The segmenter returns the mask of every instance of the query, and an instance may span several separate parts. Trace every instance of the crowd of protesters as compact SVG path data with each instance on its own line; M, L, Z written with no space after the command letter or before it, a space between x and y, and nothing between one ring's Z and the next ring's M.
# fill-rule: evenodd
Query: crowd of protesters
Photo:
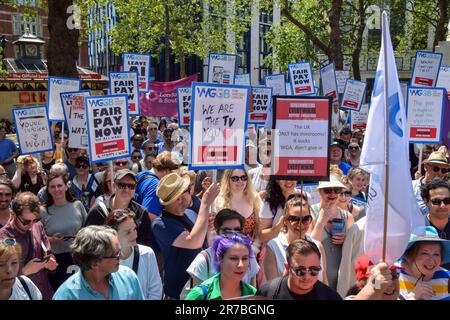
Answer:
M362 243L370 177L358 164L364 139L364 129L353 130L342 124L341 114L334 123L330 148L330 179L305 192L297 181L278 180L271 176L271 130L261 128L247 136L245 166L241 169L191 171L187 169L189 142L188 130L178 128L177 120L140 117L131 122L131 157L114 160L110 163L91 164L86 150L67 147L68 134L57 125L53 127L55 151L36 155L20 155L16 145L6 137L7 128L0 127L0 300L74 299L97 300L107 299L192 300L243 299L247 298L300 300L449 299L450 229L450 176L449 151L445 145L426 145L420 154L414 144L410 146L410 165L413 190L424 219L424 229L413 234L404 255L395 265L375 264L364 255Z

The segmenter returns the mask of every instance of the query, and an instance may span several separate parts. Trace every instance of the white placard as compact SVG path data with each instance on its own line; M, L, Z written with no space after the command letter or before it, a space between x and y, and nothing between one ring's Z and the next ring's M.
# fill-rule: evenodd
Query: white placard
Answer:
M424 51L417 51L416 54L414 66L410 85L417 87L435 87L438 76L439 71L442 58L442 53L436 53Z
M265 78L265 86L269 88L272 88L272 93L274 96L277 95L286 95L285 80L285 75L283 74L276 74L274 75L266 75Z
M314 88L313 75L311 65L309 62L301 62L297 63L293 63L288 65L289 74L290 78L291 90L293 95L305 95L314 94L315 90Z
M90 91L86 90L81 90L81 91L61 93L61 98L64 109L65 117L68 128L69 133L68 140L68 146L71 148L88 149L88 138L86 118L85 98L90 96Z
M237 57L235 54L223 54L209 53L208 74L208 79L207 77L209 83L224 84L234 84L235 78L236 65Z
M209 169L242 168L244 163L245 153L244 149L245 143L245 134L246 130L251 87L245 86L215 85L195 82L192 85L191 131L191 136L189 169Z
M129 125L127 95L109 95L103 96L86 97L85 100L89 140L89 155L92 163L105 161L128 157L131 155Z
M366 83L356 80L348 79L345 86L344 93L342 98L341 109L346 109L354 111L358 111L361 107L366 87Z
M249 118L248 122L251 123L261 124L265 124L268 115L271 111L272 99L272 88L260 87L252 87L252 101L251 106L249 112Z
M77 79L62 78L56 77L49 77L48 82L48 115L50 121L63 121L65 120L63 108L61 102L60 94L64 92L71 92L80 90L81 80Z
M339 71L335 71L336 79L338 87L338 91L341 95L344 91L344 90L347 79L349 79L349 71L337 70Z
M440 69L438 78L436 86L440 88L445 88L447 91L447 96L450 101L450 66L441 66Z
M122 59L123 61L123 72L129 72L127 71L137 72L139 81L139 92L147 93L150 89L149 80L150 82L150 75L151 59L150 54L127 53L123 53Z
M248 73L244 74L237 74L235 75L235 79L234 84L237 85L242 85L249 86L251 85L250 74Z
M109 80L110 94L128 94L128 110L130 116L138 116L140 113L139 94L138 73L133 71L128 72L111 72L109 75Z
M50 125L47 113L47 110L45 106L35 106L37 107L16 108L12 110L13 117L17 134L19 145L20 155L39 153L53 150L53 141L50 129Z
M366 129L367 122L369 109L367 104L363 104L360 109L359 111L350 111L350 128L351 130L362 129Z
M183 127L189 127L190 123L191 105L191 96L192 92L191 87L178 87L177 90L177 94L178 116L178 124L180 128Z
M285 85L286 95L290 96L291 95L292 95L291 87L290 83L286 82Z
M335 66L334 62L328 64L324 66L320 69L320 73L322 88L322 94L325 96L329 96L333 98L333 102L339 101L339 98L338 89L335 71Z
M426 143L433 144L440 143L442 139L442 133L444 106L445 90L441 88L408 87L407 110L408 132L408 138L411 143Z

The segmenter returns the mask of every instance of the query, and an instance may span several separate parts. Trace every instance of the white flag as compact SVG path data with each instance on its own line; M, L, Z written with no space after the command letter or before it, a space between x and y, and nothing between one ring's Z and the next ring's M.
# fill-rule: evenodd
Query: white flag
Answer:
M389 200L387 228L386 257L385 261L390 264L402 256L407 245L411 231L416 227L424 225L424 218L421 214L414 196L409 168L409 160L406 113L399 82L389 30L389 26L386 12L383 12L383 36L372 97L364 143L361 156L360 167L371 173L371 178L368 199L367 221L365 235L365 252L374 263L378 263L382 256L383 233L384 227L385 175L386 151L385 144L387 140L385 134L385 126L387 122L385 112L385 94L388 93L389 113L388 155L389 173ZM384 87L384 79L387 66L387 88ZM384 53L386 49L386 56L386 62Z

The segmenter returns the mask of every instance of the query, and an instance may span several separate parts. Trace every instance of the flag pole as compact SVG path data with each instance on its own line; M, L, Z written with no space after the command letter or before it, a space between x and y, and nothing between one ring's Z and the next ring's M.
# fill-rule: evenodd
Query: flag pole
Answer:
M386 262L387 231L388 215L389 191L389 131L390 127L389 116L389 93L388 75L387 40L387 32L389 32L388 25L386 25L387 19L387 15L386 11L383 11L382 18L382 34L384 47L383 50L384 61L383 76L384 93L385 107L385 170L385 191L384 214L384 226L383 233L382 256L382 262Z

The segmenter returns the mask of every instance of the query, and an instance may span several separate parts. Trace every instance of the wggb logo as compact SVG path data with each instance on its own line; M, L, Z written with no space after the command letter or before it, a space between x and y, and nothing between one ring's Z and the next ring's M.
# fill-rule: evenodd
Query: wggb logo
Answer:
M230 96L230 91L229 89L215 88L209 88L203 87L201 88L197 87L197 92L200 98L201 97L205 96L206 97L216 98L214 97L221 98L229 98Z

